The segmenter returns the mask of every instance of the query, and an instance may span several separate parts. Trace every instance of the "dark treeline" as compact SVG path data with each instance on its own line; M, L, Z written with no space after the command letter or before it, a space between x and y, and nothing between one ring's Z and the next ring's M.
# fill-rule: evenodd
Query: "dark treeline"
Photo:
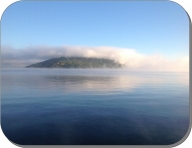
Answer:
M121 64L109 59L101 58L94 58L76 57L61 57L59 58L55 58L51 59L41 62L27 66L25 67L30 68L121 68L122 66Z

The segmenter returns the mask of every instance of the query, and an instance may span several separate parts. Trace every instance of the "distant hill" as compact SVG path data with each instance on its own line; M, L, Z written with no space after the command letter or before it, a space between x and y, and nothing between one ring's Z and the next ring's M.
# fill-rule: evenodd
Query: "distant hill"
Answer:
M61 57L59 58L55 58L51 59L41 62L27 66L25 67L30 68L121 68L122 66L121 64L109 59L101 58L94 58L76 57Z

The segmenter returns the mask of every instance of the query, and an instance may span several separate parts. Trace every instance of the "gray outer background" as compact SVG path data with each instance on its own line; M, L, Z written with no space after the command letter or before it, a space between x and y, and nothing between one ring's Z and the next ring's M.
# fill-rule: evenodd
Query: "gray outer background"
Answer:
M189 34L189 67L189 92L190 114L190 123L189 128L186 134L181 140L174 144L170 145L136 145L97 145L99 146L95 145L90 146L88 145L74 145L76 146L70 145L56 145L58 146L46 145L42 146L38 145L30 146L20 145L16 144L11 141L10 142L15 145L19 147L24 147L29 148L40 147L44 148L46 147L50 148L61 147L68 147L73 148L80 147L78 148L91 147L100 147L105 148L112 147L116 148L117 147L121 147L138 148L146 148L150 147L161 148L166 148L175 147L181 144L186 140L189 135L191 131L192 123L192 108L191 91L190 93L192 81L191 78L191 64L192 60L191 57L192 51L191 53L192 47L192 26L191 19L189 15L185 9L179 4L175 2L172 1L170 1L179 5L183 8L188 16L189 20L189 29L190 33ZM53 0L22 0L25 1L55 1ZM169 0L150 0L152 1L167 1ZM62 1L68 1L66 0L59 0ZM144 1L151 1L149 0L143 0ZM126 1L130 1L128 0L123 0ZM75 1L79 1L81 0L77 0ZM9 5L9 6L13 4L13 3ZM111 1L109 0L108 0L109 2ZM7 6L6 10L8 8ZM67 0L69 1L71 0ZM90 1L92 0L88 0ZM110 0L112 1L114 0ZM135 0L131 0L133 1ZM140 0L141 2L142 0ZM18 2L17 0L16 2Z

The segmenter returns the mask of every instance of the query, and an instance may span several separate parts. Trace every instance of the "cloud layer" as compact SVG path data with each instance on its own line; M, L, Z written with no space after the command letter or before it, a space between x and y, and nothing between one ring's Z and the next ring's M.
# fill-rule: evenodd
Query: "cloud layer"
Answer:
M4 67L25 67L25 66L46 60L52 58L65 56L70 57L74 56L83 57L108 58L125 65L125 68L129 68L131 70L136 70L159 71L189 71L189 56L185 56L177 59L172 60L165 57L165 56L157 54L158 55L146 55L138 53L136 50L132 49L113 47L105 46L95 47L73 46L54 47L46 46L39 46L29 47L21 49L15 49L9 46L2 46L1 49L1 66Z

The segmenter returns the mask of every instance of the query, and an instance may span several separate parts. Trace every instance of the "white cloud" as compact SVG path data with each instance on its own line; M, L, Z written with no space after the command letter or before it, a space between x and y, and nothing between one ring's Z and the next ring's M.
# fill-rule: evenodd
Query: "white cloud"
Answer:
M73 56L88 57L104 58L108 58L125 65L125 67L130 69L131 70L136 70L159 71L189 71L189 56L182 57L172 60L174 59L169 59L162 55L156 54L158 55L146 55L138 53L136 50L132 49L114 47L104 46L95 47L73 46L54 47L44 46L39 46L29 47L22 49L15 49L11 47L7 46L3 46L1 51L1 65L4 67L22 67L35 63L52 58L57 57L67 56L69 57Z

